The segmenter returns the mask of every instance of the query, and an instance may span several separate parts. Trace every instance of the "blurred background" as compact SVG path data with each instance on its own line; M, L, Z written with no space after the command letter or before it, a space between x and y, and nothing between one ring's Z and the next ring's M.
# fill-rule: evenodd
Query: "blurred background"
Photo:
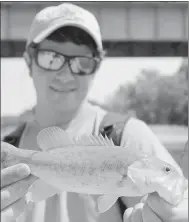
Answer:
M117 103L123 107L127 99L124 97L125 87L129 83L133 84L126 98L130 100L129 112L146 122L173 155L180 165L180 157L188 137L188 2L74 2L79 5L91 11L96 17L101 27L104 48L106 49L107 54L97 75L96 82L90 93L91 97L97 101L103 102L107 94L119 88L122 96L116 98ZM35 105L35 93L31 79L28 74L28 71L22 57L30 25L36 13L47 6L57 5L59 2L31 2L1 2L1 110L2 124L6 123L13 117L20 114L24 115ZM186 174L188 167L186 162L183 168ZM122 84L122 88L117 87Z

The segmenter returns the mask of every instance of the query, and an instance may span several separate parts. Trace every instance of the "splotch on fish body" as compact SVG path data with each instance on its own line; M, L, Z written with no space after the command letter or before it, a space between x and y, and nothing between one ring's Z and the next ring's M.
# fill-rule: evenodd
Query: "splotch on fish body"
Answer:
M170 203L177 204L182 197L186 186L186 180L173 166L153 156L149 156L130 147L118 147L114 145L112 141L101 136L90 136L82 138L78 140L71 138L62 130L56 127L52 127L41 131L37 137L39 146L43 151L20 150L10 145L3 146L4 157L0 160L5 167L18 163L24 163L28 164L33 175L40 179L29 189L32 194L31 200L40 201L40 194L44 198L63 191L93 194L107 194L103 197L100 197L98 202L101 213L110 208L113 203L121 196L142 196L148 193L156 192ZM43 193L38 187L44 188L49 186L45 195Z
M71 191L75 192L78 187L83 187L83 193L91 193L96 194L108 192L115 192L115 189L119 188L119 183L123 177L127 174L128 164L126 164L124 156L126 153L124 149L118 148L121 151L115 149L107 153L107 147L92 147L84 146L75 148L71 147L67 149L61 148L57 148L48 152L43 152L35 153L24 161L26 163L30 166L32 174L38 177L47 182L49 182L49 173L51 176L51 181L57 181L58 188L60 187L68 185L70 190L71 185L74 184L74 189ZM115 153L117 155L115 158Z

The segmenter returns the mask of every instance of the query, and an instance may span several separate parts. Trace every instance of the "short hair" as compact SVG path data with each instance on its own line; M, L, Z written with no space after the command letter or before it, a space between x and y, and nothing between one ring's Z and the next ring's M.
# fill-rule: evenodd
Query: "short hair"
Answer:
M104 50L98 52L97 45L94 40L88 33L81 29L77 27L73 26L66 26L58 29L52 33L47 37L46 38L47 40L51 40L55 42L63 42L70 41L78 45L85 45L89 47L92 51L93 52L93 56L98 57L100 60L101 61L104 57L106 53ZM24 54L26 56L24 56L28 65L29 66L30 66L33 52L34 52L38 44L32 43L31 43L26 50L28 52Z
M77 27L71 26L66 26L58 29L52 33L45 39L50 40L51 40L55 42L65 42L70 41L78 45L85 45L89 47L93 52L96 56L99 56L99 53L97 49L97 46L94 40L88 33L81 29Z

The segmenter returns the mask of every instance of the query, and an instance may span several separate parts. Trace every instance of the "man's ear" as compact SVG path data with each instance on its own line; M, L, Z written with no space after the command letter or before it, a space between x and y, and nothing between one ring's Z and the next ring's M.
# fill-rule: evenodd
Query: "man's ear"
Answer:
M23 55L25 61L28 67L29 71L29 75L31 76L31 62L32 64L31 58L28 53L28 52L25 51Z

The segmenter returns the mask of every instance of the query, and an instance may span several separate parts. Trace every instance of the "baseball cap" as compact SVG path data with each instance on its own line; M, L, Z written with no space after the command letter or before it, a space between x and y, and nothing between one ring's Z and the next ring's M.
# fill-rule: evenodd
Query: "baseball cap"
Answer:
M97 49L99 52L103 50L101 34L99 25L97 20L93 14L87 10L76 5L69 3L63 3L59 5L47 7L40 11L35 17L30 29L26 45L26 50L31 43L35 43L37 44L41 42L52 33L58 29L59 28L66 26L74 26L79 28L83 30L89 34L94 40L97 46Z

